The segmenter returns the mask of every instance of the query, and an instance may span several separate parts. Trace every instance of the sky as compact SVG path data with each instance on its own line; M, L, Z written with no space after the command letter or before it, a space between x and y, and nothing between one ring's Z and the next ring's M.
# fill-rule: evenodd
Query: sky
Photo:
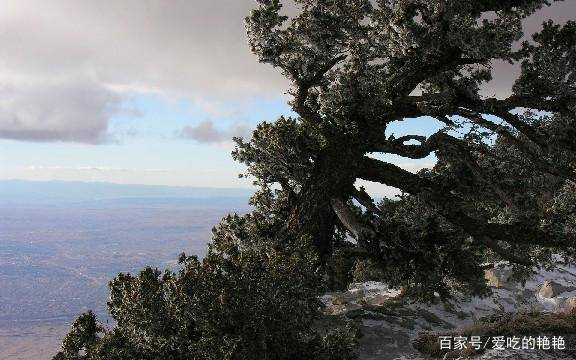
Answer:
M231 159L232 136L248 136L257 123L291 113L285 93L288 84L274 68L259 63L246 44L243 20L256 3L251 0L3 0L0 6L0 179L99 181L137 184L222 187L248 187L251 182L237 177L245 168ZM528 31L535 31L544 19L553 18L560 21L576 17L576 1L568 0L527 20ZM497 95L505 94L517 69L495 64L496 79L487 91ZM420 119L402 124L392 130L398 133L412 131L431 131L430 121ZM412 164L401 159L389 158L407 169L415 170L433 163L433 157ZM376 192L387 192L386 188L378 188Z

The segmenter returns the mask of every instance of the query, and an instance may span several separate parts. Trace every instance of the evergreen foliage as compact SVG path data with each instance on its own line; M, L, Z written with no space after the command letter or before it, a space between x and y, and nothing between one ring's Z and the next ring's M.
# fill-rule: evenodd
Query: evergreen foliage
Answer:
M455 289L474 294L487 293L483 278L483 265L501 260L513 264L517 277L525 277L537 266L552 267L559 262L573 261L576 238L573 206L576 157L576 71L576 22L570 21L561 26L546 20L541 31L522 43L522 21L551 2L543 0L462 1L454 0L353 0L297 0L300 11L295 17L285 17L279 0L260 0L258 8L247 19L249 43L261 61L277 68L291 81L292 107L298 117L260 125L249 142L238 138L234 157L248 166L248 175L254 176L264 192L279 188L266 206L277 216L286 219L288 229L312 239L328 274L334 262L348 267L343 277L349 282L359 269L393 285L406 287L416 297L430 299L435 291L445 298ZM521 70L507 98L484 95L496 60L516 64ZM376 200L357 184L359 179L399 188L403 193L399 201ZM411 119L435 124L441 129L427 136L420 133L394 135L389 127ZM434 156L438 161L434 167L414 174L385 159L401 157L405 162Z
M98 323L95 315L91 312L81 315L74 323L71 330L64 340L62 350L54 359L315 359L354 359L353 347L356 335L354 328L324 329L314 325L320 314L321 304L318 297L321 284L314 253L304 239L284 239L282 246L275 246L267 239L261 239L263 226L251 214L244 217L228 216L214 231L214 237L208 255L200 262L196 257L180 256L180 270L176 272L146 268L137 275L119 274L110 284L109 311L116 323L114 328L108 329Z

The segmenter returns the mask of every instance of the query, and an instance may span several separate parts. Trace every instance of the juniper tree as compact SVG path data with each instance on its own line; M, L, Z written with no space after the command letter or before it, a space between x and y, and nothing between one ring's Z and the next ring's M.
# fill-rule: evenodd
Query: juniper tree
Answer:
M258 6L246 20L249 45L260 61L278 68L290 81L290 105L297 116L260 124L248 143L238 138L234 158L248 165L248 172L262 189L252 202L280 222L277 231L309 235L325 264L334 263L337 255L349 263L368 262L380 268L381 279L396 285L408 285L430 295L434 289L446 294L451 285L483 291L481 264L487 260L505 260L520 270L554 262L560 253L566 261L574 257L574 193L576 141L575 119L576 103L576 22L570 21L561 26L545 21L542 30L523 43L522 20L550 3L545 0L372 0L295 0L299 13L290 17L283 14L280 0L258 0ZM482 96L482 90L492 78L492 66L496 60L515 64L522 69L506 98ZM409 134L397 137L388 130L394 123L416 118L440 124L441 129L430 135ZM395 187L404 193L400 201L376 201L356 183L360 179ZM391 154L408 159L422 159L434 154L438 161L433 169L413 173L384 160L381 154Z

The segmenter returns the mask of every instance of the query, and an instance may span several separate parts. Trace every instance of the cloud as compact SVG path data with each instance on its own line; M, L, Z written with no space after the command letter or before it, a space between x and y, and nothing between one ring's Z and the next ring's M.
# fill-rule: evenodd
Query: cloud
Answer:
M195 126L187 126L180 130L177 134L178 137L187 139L191 139L201 143L219 143L231 141L233 137L239 137L248 138L250 135L250 128L244 124L236 124L229 128L224 130L216 128L213 121L206 120Z
M41 141L69 141L95 143L105 141L109 119L122 101L124 95L142 92L174 97L184 97L213 113L221 111L202 99L234 100L259 96L281 95L287 84L278 71L267 65L260 64L250 52L246 42L243 19L256 4L253 0L50 0L4 0L0 9L0 87L1 91L0 138ZM573 17L576 1L566 1L543 11L543 15L529 19L528 26L532 32L547 17L563 20ZM496 76L486 94L504 94L511 84L511 77L517 70L506 68L506 64L496 64L494 68ZM200 134L197 139L219 138L208 128L191 132Z
M74 80L40 84L12 84L0 86L0 137L4 138L40 141L71 141L91 143L105 142L109 116L119 108L119 97L101 86L89 80Z
M39 141L69 141L91 143L99 143L106 140L108 123L125 95L144 92L162 96L184 98L212 114L222 112L214 105L227 101L266 95L272 93L281 96L285 83L281 76L270 67L260 64L250 52L246 41L243 19L256 4L253 0L146 0L98 0L5 0L0 11L0 97L0 138Z
M250 52L246 43L243 19L256 4L251 0L203 0L197 1L175 0L122 0L51 0L6 0L0 13L1 44L4 64L8 72L26 76L56 76L73 72L90 74L103 83L118 89L165 92L197 95L234 96L260 94L278 86L282 78L267 66L262 66Z

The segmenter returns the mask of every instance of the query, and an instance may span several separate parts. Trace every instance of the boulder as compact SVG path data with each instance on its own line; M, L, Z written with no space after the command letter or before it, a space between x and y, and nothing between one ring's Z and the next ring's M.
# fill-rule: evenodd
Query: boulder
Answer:
M576 296L571 296L566 298L560 299L558 300L561 300L558 305L559 309L563 312L568 313L576 313Z
M512 270L507 268L493 268L491 269L485 270L484 275L486 280L489 287L500 288L508 288L513 286L513 283L509 281L512 274Z
M571 287L565 286L556 282L552 280L546 280L542 286L539 291L539 296L546 298L554 298L563 293L568 291L572 291L576 290L576 287Z

